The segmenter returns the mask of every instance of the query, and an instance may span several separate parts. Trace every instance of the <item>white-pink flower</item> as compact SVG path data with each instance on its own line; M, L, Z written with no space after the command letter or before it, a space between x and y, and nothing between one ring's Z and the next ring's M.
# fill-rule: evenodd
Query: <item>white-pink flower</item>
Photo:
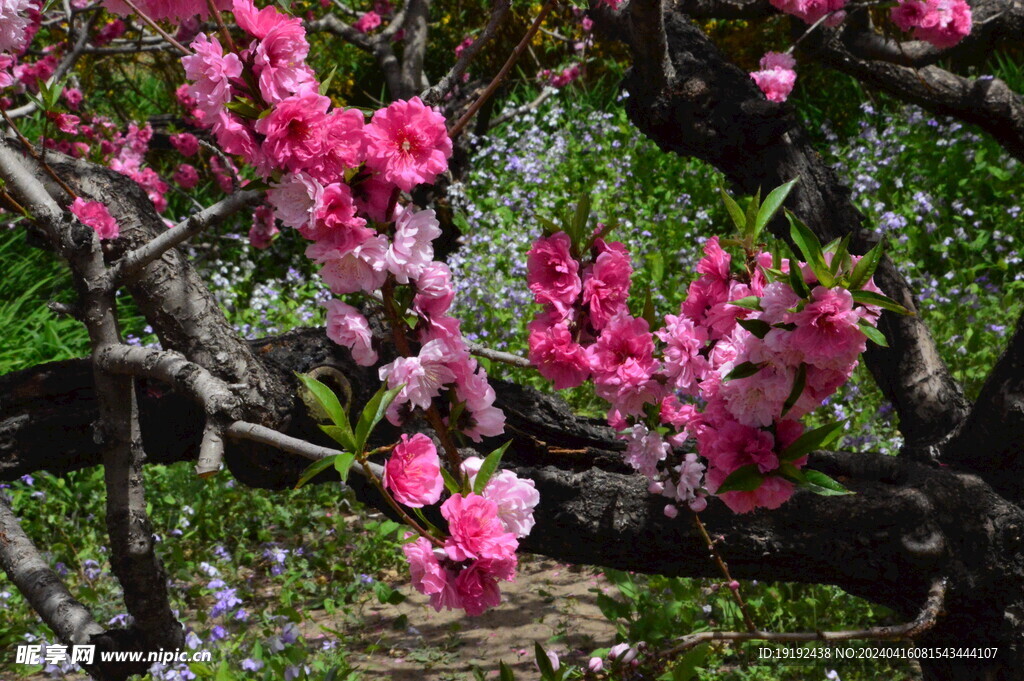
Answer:
M426 210L415 212L407 208L401 212L396 221L394 237L386 256L387 269L395 275L397 282L404 284L418 278L426 266L430 264L433 258L432 241L442 234L433 210Z
M327 325L326 332L329 338L336 343L350 349L354 361L361 366L371 366L377 362L378 356L372 345L372 333L367 320L357 309L339 300L330 300L325 305L327 309Z
M534 524L533 511L541 499L533 480L519 478L514 472L507 470L499 470L494 473L481 493L484 498L494 502L498 509L498 515L506 531L514 533L518 537L524 537L529 534ZM476 477L483 462L480 457L471 457L464 460L462 466L464 472L469 478L471 485L475 485Z
M424 345L417 357L399 357L391 363L380 368L379 373L380 380L387 382L389 388L404 386L392 406L397 406L408 403L423 409L429 408L433 398L438 396L443 386L455 380L455 374L446 365L446 354L441 340L434 340ZM389 411L389 420L394 415Z
M194 53L181 58L187 78L193 82L188 91L196 99L198 107L209 117L214 117L231 98L231 79L241 77L242 65L237 55L230 53L225 55L216 35L212 39L201 32L190 45Z

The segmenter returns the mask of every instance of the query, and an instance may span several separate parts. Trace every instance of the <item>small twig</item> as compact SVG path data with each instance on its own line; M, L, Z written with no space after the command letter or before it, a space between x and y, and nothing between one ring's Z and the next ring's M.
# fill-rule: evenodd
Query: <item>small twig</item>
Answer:
M732 584L735 580L731 577L727 565L717 550L714 544L698 514L693 513L694 522L706 544L712 557L721 573L729 584L730 591L732 591L740 609L747 627L749 631L754 632L756 628L748 611L746 605L738 588L732 588Z
M187 219L170 228L142 246L126 254L112 266L110 281L112 286L116 286L141 272L146 266L158 259L169 250L177 246L227 217L258 202L262 197L262 192L250 190L240 191L217 203L191 216Z
M510 120L517 119L525 113L536 109L545 101L557 92L555 88L548 86L544 86L540 94L532 101L499 116L490 122L489 128L492 129Z
M131 0L123 0L127 6L133 10L144 22L184 55L188 55L192 53L191 51L176 40L147 15Z
M467 346L471 354L513 366L525 368L532 368L531 362L526 358L512 353L491 349L475 343L471 343L467 342Z
M56 173L36 152L33 146L29 141L21 132L15 123L9 116L5 109L0 106L0 114L11 128L25 149L43 168L52 179L73 199L78 198L78 196Z
M658 653L659 658L673 657L702 643L715 640L740 642L758 640L778 642L795 642L865 640L896 640L913 638L933 627L943 607L946 589L946 579L942 578L933 582L925 605L915 620L909 623L857 630L798 632L789 633L760 631L740 632L699 632L681 637L679 644L668 650Z
M422 93L421 98L426 104L431 106L439 104L444 97L448 94L466 71L470 64L486 43L492 39L506 16L510 7L510 0L495 0L488 23L477 38L463 50L449 72L439 80L437 84Z
M557 4L558 0L549 0L538 14L530 28L508 58L502 68L477 100L473 103L462 117L449 131L449 137L454 138L461 134L472 118L493 94L525 50L547 16Z
M327 457L342 454L340 450L325 447L302 440L258 424L241 421L235 421L224 430L224 434L235 439L242 439L268 445L313 461L318 461ZM383 466L372 462L367 462L367 467L372 475L381 478L385 472ZM364 474L365 470L358 469L360 474Z
M237 52L236 48L230 33L224 22L219 9L216 6L214 0L207 0L207 5L211 14L214 19L225 42L225 46L232 53Z

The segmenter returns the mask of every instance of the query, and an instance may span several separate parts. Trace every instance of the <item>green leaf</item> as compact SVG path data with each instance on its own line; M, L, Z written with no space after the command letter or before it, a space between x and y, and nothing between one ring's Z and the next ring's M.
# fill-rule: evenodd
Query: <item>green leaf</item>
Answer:
M873 275L882 257L884 250L884 241L880 241L865 254L858 262L854 268L849 280L849 289L860 289Z
M833 254L833 258L830 267L830 273L834 276L839 276L844 269L844 263L849 261L849 256L848 249L851 238L851 234L848 233L838 244Z
M665 268L663 255L659 252L656 252L649 255L647 258L649 266L652 287L658 284L663 280Z
M890 298L881 294L869 291L861 290L851 291L854 301L866 305L874 305L890 311L905 315L913 315L914 313Z
M738 319L737 322L740 326L748 331L759 339L763 339L771 329L771 326L766 322L762 320L752 319Z
M644 302L641 316L647 323L649 329L655 329L657 326L657 321L656 314L650 289L648 288L645 292Z
M748 296L743 298L728 302L727 304L757 311L761 311L760 300L757 296Z
M760 206L760 187L753 198L751 198L747 205L745 220L745 226L744 236L751 238L753 234L753 229L756 222L756 218L757 212Z
M347 482L347 478L351 467L356 458L354 454L350 452L345 452L335 458L335 467L339 474L343 482Z
M322 81L320 85L319 90L320 95L326 95L329 89L330 85L334 78L336 74L337 68L336 64L331 70L327 77Z
M590 216L591 208L591 198L588 192L580 195L572 221L573 235L573 244L577 246L581 245L586 234L586 227Z
M801 471L805 482L799 486L822 496L830 496L851 495L855 493L827 475L819 471L808 469Z
M501 660L499 663L499 681L516 681L512 670Z
M386 385L382 385L375 395L367 402L361 414L355 430L355 440L357 453L362 453L369 436L385 414L387 409L404 387L404 384L388 390Z
M807 384L807 365L801 362L800 368L796 370L796 375L793 379L793 389L789 391L789 395L786 399L782 406L782 416L785 416L804 392L804 388Z
M690 681L697 676L697 670L703 666L708 655L710 648L709 644L704 643L690 650L680 659L672 670L671 681Z
M810 292L804 280L802 270L798 265L797 258L795 258L789 262L789 275L790 285L800 298L807 298Z
M836 439L842 431L846 421L845 420L825 425L805 433L785 449L779 456L781 461L789 462L798 459L815 450L823 448Z
M406 600L405 596L382 581L375 581L373 585L373 589L380 603L396 605Z
M738 365L723 378L723 382L731 380L744 378L752 376L759 372L764 365L764 363L755 364L748 361Z
M328 426L320 425L320 429L339 444L347 451L353 451L357 449L351 431L342 427L332 425Z
M783 204L798 179L793 179L771 191L766 198L758 210L753 228L752 237L756 240L761 232L773 218Z
M867 338L869 340L882 347L888 347L887 340L883 332L878 329L865 319L859 319L858 324L861 331Z
M482 494L487 484L497 469L502 457L513 441L510 440L490 453L484 460L478 472L473 485L473 492L478 495Z
M332 455L319 460L315 462L306 468L295 485L294 489L300 488L320 473L330 468L334 465L336 458L340 455Z
M834 280L826 264L823 251L820 242L815 234L800 220L792 213L787 210L786 214L791 226L790 233L791 238L803 255L803 260L809 264L818 280L823 285L830 288L833 284ZM794 263L789 266L794 270Z
M746 218L743 211L736 201L729 195L720 183L719 191L726 208L739 233L744 234L746 230Z
M255 120L259 119L263 112L255 106L253 102L245 98L237 98L226 103L224 107L244 118Z
M445 487L450 494L455 495L463 493L458 482L452 475L452 474L442 467L440 470L444 483Z
M555 673L550 660L540 643L535 642L535 651L536 661L538 668L541 673L541 678L547 681L553 678Z
M752 491L758 489L764 480L764 476L759 470L757 464L750 464L741 467L732 472L722 483L714 494L719 495L725 492L736 491Z
M305 388L309 391L316 402L322 409L330 420L342 428L348 426L348 421L343 408L334 392L327 386L309 375L296 373L296 375Z
M221 663L217 669L214 679L214 681L234 681L236 678L232 672L229 665L226 661Z

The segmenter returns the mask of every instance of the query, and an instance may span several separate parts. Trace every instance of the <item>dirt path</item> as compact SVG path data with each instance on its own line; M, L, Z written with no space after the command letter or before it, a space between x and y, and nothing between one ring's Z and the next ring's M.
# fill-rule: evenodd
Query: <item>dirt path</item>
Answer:
M473 678L472 669L475 664L491 677L501 660L513 668L519 679L535 678L534 641L539 642L548 650L555 650L561 658L585 664L592 649L610 646L614 641L615 631L596 606L596 594L589 589L610 587L599 571L579 566L566 566L545 558L521 555L520 569L516 582L502 585L503 603L475 619L450 611L436 612L427 605L427 598L417 593L407 584L397 586L408 599L399 605L374 604L365 611L362 623L347 630L364 645L355 647L349 661L365 671L365 678L401 681L459 681ZM404 615L405 626L397 629L394 625ZM366 652L355 652L360 646Z

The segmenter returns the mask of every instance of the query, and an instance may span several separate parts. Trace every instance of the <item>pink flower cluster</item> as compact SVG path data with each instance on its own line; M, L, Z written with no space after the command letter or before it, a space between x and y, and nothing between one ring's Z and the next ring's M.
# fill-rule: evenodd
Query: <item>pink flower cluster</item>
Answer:
M761 70L751 73L751 76L769 101L782 102L786 100L794 87L796 78L795 65L795 59L790 55L784 53L768 52L760 61Z
M904 0L891 10L891 19L903 31L912 31L915 38L926 41L940 48L948 48L954 46L970 33L972 26L972 14L970 6L963 0Z
M102 240L115 239L119 233L119 226L115 218L113 218L104 204L96 201L86 201L80 197L76 197L70 207L70 211L84 224L94 229L98 237Z
M733 273L731 257L715 237L709 240L679 315L666 315L665 326L651 334L647 321L631 317L626 307L630 272L628 255L620 244L607 245L595 238L590 264L581 267L568 235L560 233L536 241L528 256L528 280L536 300L546 308L530 325L530 360L558 388L575 386L591 375L598 395L610 403L609 424L624 432L626 462L651 480L651 491L671 498L666 514L674 516L682 502L699 511L706 505L700 479L705 468L693 453L680 458L672 452L692 437L708 466L705 485L713 492L734 470L751 465L766 479L754 492L728 491L720 496L735 512L777 507L792 495L793 483L779 475L779 454L804 432L798 419L814 409L849 378L867 344L861 325L875 325L880 309L856 303L848 289L820 285L809 266L799 264L809 294L801 298L786 279L772 280L765 271L772 266L772 254L757 251L749 255L752 269ZM757 299L756 310L732 302ZM781 272L788 273L791 262L782 258ZM870 279L863 288L878 292ZM805 460L789 462L799 469Z
M178 22L198 16L205 18L209 17L209 8L206 0L138 0L134 3L150 18L159 21L166 20L174 22ZM103 5L109 12L122 16L127 16L135 12L128 5L121 0L104 0ZM220 11L230 9L230 0L216 0L215 5Z
M32 22L28 15L28 11L34 0L0 0L0 53L7 52L18 54L27 46L28 29Z
M538 73L538 77L543 81L555 88L561 89L577 79L582 73L580 64L576 63L565 68L560 72L547 69L542 70Z
M499 581L511 581L515 577L517 539L528 534L533 525L533 510L539 500L532 481L519 479L512 471L500 471L487 482L482 494L451 495L441 506L440 512L449 525L446 539L421 537L404 545L414 588L430 597L430 603L436 610L461 608L473 617L500 603ZM397 502L417 508L439 502L443 486L439 457L431 440L421 433L410 437L403 435L385 466L384 486ZM477 457L464 462L463 472L474 480L483 462Z
M825 26L833 27L839 25L845 18L846 14L843 10L847 0L770 0L771 4L782 12L798 17L808 24L814 24L825 16L830 15L824 22Z

